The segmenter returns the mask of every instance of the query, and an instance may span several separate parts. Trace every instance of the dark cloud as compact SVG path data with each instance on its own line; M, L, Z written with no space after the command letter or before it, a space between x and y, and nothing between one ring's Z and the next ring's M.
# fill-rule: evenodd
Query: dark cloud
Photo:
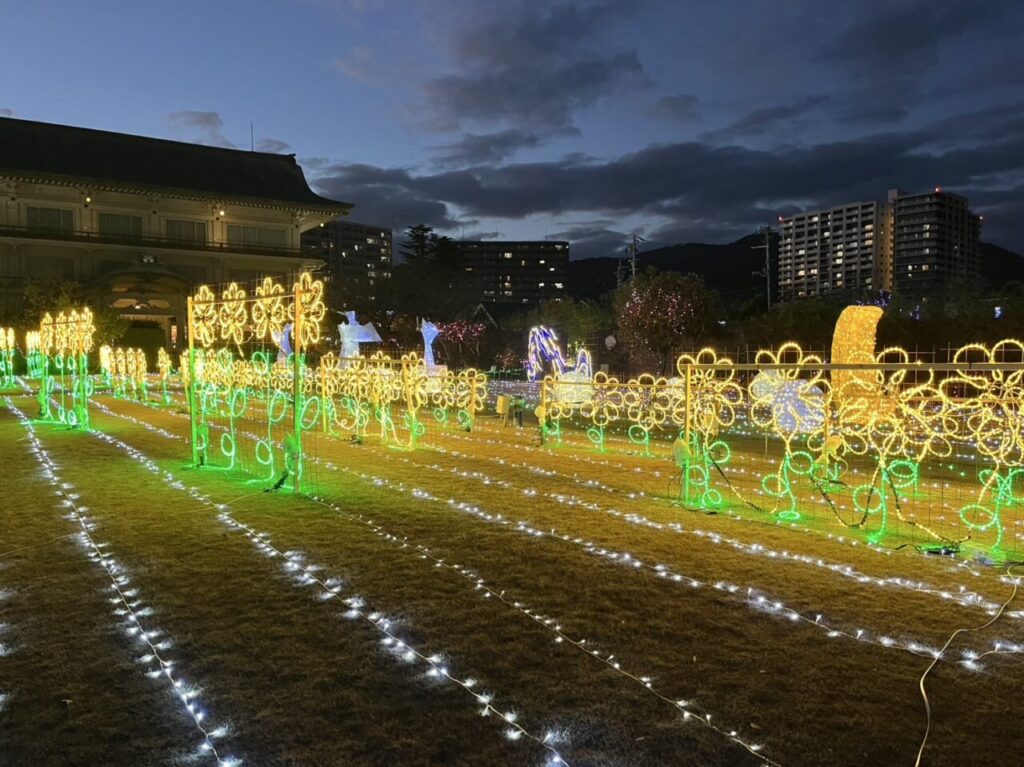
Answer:
M679 94L660 97L651 107L650 115L682 123L700 121L701 117L697 109L698 97L688 94Z
M184 134L187 139L197 143L229 148L236 148L223 134L223 121L218 112L210 111L177 111L168 115L168 121L173 129Z
M937 3L932 0L901 0L884 4L862 6L863 12L848 26L826 41L821 50L820 59L850 64L861 76L882 78L922 72L934 64L949 41L983 30L988 34L997 31L1021 9L1018 0L988 0L983 3Z
M499 13L492 6L484 17L472 19L454 33L451 49L455 73L427 81L423 86L431 126L444 130L457 129L466 122L503 124L538 133L571 131L574 111L592 104L627 83L647 82L647 77L636 51L597 43L613 20L624 12L622 4L562 2L541 7L511 4Z
M507 159L520 149L536 147L540 144L540 137L532 133L516 129L510 129L488 134L465 134L456 141L436 148L439 153L434 162L441 167L459 167L469 165L498 164Z
M495 240L504 238L505 234L500 231L470 231L464 234L460 234L460 239L471 240Z
M353 200L355 205L350 217L357 221L385 225L399 232L412 224L425 224L441 229L452 229L458 224L449 214L448 206L442 200L429 198L419 193L408 184L410 178L405 171L381 169L366 165L339 165L326 168L323 175L313 178L313 184L320 193L331 199Z
M841 122L857 124L895 123L905 119L918 107L940 95L964 96L963 87L973 82L977 89L990 88L1006 78L1006 71L987 69L988 82L971 70L997 49L1001 38L1010 40L1024 25L1024 5L1016 0L994 0L982 3L936 3L931 0L899 0L885 4L853 6L859 10L852 22L825 41L809 66L817 62L837 67L845 83L834 102L834 117ZM929 89L923 86L930 79L937 79L941 85ZM954 80L963 84L957 91L949 87ZM1012 60L1020 64L1019 56Z
M827 102L829 97L825 95L812 95L800 99L794 103L761 108L752 111L722 129L707 134L707 138L714 140L729 140L744 136L758 135L766 132L769 128L774 127L779 123L788 123Z
M15 113L14 114L14 110L7 108L0 108L0 117L13 117Z
M891 186L915 191L939 185L971 195L972 190L990 190L973 201L980 212L991 212L985 227L990 236L1013 248L1024 245L1015 227L1024 213L1019 197L1000 191L1024 182L1024 129L1009 133L1000 140L925 152L934 135L924 130L870 135L862 138L768 151L698 142L656 145L603 162L574 157L552 162L510 164L502 167L477 166L461 170L416 174L406 170L342 164L328 169L320 185L329 184L337 197L359 202L369 198L371 206L432 206L433 217L396 213L403 226L422 219L439 227L454 224L452 211L484 219L522 219L532 215L599 214L605 217L643 215L666 222L657 237L724 237L738 235L800 209L863 200L882 199Z
M278 139L270 138L262 138L255 143L255 150L261 152L280 154L287 153L291 148L289 144Z

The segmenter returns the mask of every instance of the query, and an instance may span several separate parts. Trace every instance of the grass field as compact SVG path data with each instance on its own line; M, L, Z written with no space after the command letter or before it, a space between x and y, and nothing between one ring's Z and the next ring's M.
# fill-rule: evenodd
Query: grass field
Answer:
M0 551L0 765L205 765L237 759L248 765L566 765L594 767L665 765L913 765L926 721L918 680L954 629L983 624L1012 591L1004 570L901 551L894 553L819 534L679 509L665 497L668 474L647 458L537 448L528 434L483 421L474 433L439 434L415 452L317 437L306 483L313 498L270 492L241 473L188 468L188 421L181 413L100 396L89 435L23 420L37 411L30 396L11 396L0 408L0 451L5 469ZM1024 620L1016 600L990 628L957 636L927 679L933 725L923 765L1018 765L1024 749L1018 706L1024 656L1011 651L988 654L969 669L962 656L1024 643Z

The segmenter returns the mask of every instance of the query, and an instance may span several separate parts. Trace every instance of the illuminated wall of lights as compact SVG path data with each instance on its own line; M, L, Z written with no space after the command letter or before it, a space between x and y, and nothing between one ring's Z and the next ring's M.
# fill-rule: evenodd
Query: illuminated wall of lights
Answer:
M1024 501L1024 343L1008 339L990 347L973 343L958 350L949 366L926 365L898 347L875 351L875 331L881 312L875 307L850 307L837 324L832 364L792 343L758 352L754 365L737 365L709 349L677 359L677 375L669 379L646 374L625 381L599 374L588 381L564 380L555 372L543 380L538 414L542 436L562 444L561 422L576 419L599 452L606 449L606 434L610 427L623 428L631 446L649 456L652 433L673 433L672 456L677 466L680 503L697 509L751 508L790 523L806 517L808 501L825 505L846 527L862 530L878 543L898 529L913 533L941 548L980 547L991 555L1003 556L1007 530L1006 513ZM957 460L971 458L975 493L931 522L908 510L937 487L936 472L953 470ZM733 481L736 443L755 435L769 439L781 456L763 459L756 484Z

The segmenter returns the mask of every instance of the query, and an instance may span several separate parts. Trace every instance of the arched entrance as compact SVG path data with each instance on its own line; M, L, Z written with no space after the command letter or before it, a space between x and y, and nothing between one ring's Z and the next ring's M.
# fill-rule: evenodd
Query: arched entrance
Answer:
M122 318L131 321L134 328L157 327L164 336L161 345L174 352L185 343L185 330L187 298L193 291L193 283L188 277L166 268L154 265L116 271L104 274L92 284L91 289L98 301L117 310ZM151 343L140 341L136 345L150 347ZM146 334L132 333L137 339Z

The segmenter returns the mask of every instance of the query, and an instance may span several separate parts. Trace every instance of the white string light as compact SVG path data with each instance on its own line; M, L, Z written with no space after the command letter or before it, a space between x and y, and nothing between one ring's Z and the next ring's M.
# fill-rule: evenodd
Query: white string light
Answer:
M442 657L435 654L427 655L397 636L389 619L367 607L361 598L353 597L345 600L349 607L348 617L364 619L386 637L385 646L409 662L418 660L428 665L427 675L433 678L450 680L472 695L477 702L483 704L482 715L496 714L502 718L505 736L511 740L527 739L535 742L548 752L547 765L569 765L554 746L559 736L554 730L540 736L518 724L516 712L510 711L503 712L492 705L493 695L472 690L479 683L472 678L462 679L453 675ZM272 545L267 534L259 532L232 517L228 512L229 505L217 503L196 488L189 488L171 473L163 469L151 458L138 449L120 439L101 432L92 432L93 436L110 445L118 448L174 489L188 493L190 497L218 511L218 519L232 529L244 531L249 539L266 555L283 557L287 571L299 578L299 585L307 586L315 583L323 589L321 599L331 599L340 593L341 581L337 579L322 580L316 573L320 568L306 563L301 555L293 551L283 552Z
M155 611L138 597L139 589L133 585L126 569L106 551L110 544L96 541L93 534L98 524L86 513L89 509L78 504L79 497L72 484L63 481L56 463L39 440L31 420L6 397L5 401L8 408L25 428L31 452L40 464L43 476L53 485L61 506L67 510L67 518L77 524L79 531L76 537L85 550L89 560L103 568L111 584L109 602L125 633L140 644L143 652L136 657L137 662L148 668L146 675L153 679L163 679L183 706L202 738L194 755L201 758L212 757L219 767L236 767L242 764L240 759L219 753L216 742L229 734L226 726L213 727L209 725L207 712L199 700L199 688L187 683L175 669L176 663L167 652L174 643L146 620Z
M542 735L535 734L520 724L518 714L513 710L503 711L495 706L493 694L480 691L480 682L474 677L459 677L452 672L450 660L446 656L436 653L429 654L413 645L399 635L393 620L373 608L360 596L351 596L341 600L349 608L344 614L346 618L362 620L383 636L382 644L391 655L407 663L421 663L427 667L425 674L430 679L451 681L481 705L480 714L484 716L494 715L501 719L506 739L515 741L525 738L543 747L548 753L547 765L569 765L553 744L559 738L554 730ZM273 545L267 533L259 531L231 516L227 511L228 505L221 504L218 519L229 528L243 533L261 553L271 558L282 558L285 572L293 576L298 587L318 586L321 590L318 596L323 602L339 597L343 589L343 580L336 578L322 579L318 574L323 568L307 562L303 555L295 551L283 551Z
M417 554L418 558L431 564L434 571L442 570L453 573L465 581L485 599L492 599L520 613L541 628L555 636L554 642L581 651L585 656L599 662L619 675L637 684L650 694L672 706L678 712L682 712L684 721L698 721L717 733L736 743L768 764L776 765L777 763L763 755L761 745L740 738L737 732L711 723L711 714L701 711L691 702L665 695L654 687L652 676L634 673L624 669L614 653L599 650L585 638L574 638L567 634L558 620L531 608L524 603L509 596L507 591L493 588L476 572L470 568L448 562L443 558L434 555L428 547L413 542L406 536L400 537L389 532L379 524L361 515L345 511L337 505L319 496L310 496L313 500L343 517L367 527L378 537L405 550Z
M585 638L574 638L566 634L559 622L530 608L522 602L508 597L505 591L492 588L478 575L468 568L450 564L441 558L434 556L427 547L412 542L406 537L398 537L365 517L344 511L336 505L319 496L309 496L315 501L345 518L368 527L379 537L406 550L417 553L420 559L429 561L435 570L439 569L454 573L469 584L474 591L513 609L555 636L555 643L574 648L623 677L641 686L646 692L671 705L675 712L682 714L683 721L696 721L772 765L778 764L760 753L762 745L739 737L738 731L713 724L711 714L701 710L691 702L666 695L655 688L652 676L633 673L623 668L615 653L599 650ZM266 555L284 557L288 565L288 572L299 577L299 585L307 586L315 582L325 588L322 598L331 599L339 592L315 575L317 568L304 563L303 558L294 552L283 552L270 545L268 537L230 516L226 510L231 504L218 504L193 488L192 497L215 507L221 511L219 518L228 526L245 532L246 536ZM157 474L161 471L156 463L148 460L132 447L115 440L111 443L129 451L130 455L145 462L150 470ZM108 409L104 409L108 414L119 415ZM127 415L129 421L138 420ZM144 426L146 422L136 421Z

